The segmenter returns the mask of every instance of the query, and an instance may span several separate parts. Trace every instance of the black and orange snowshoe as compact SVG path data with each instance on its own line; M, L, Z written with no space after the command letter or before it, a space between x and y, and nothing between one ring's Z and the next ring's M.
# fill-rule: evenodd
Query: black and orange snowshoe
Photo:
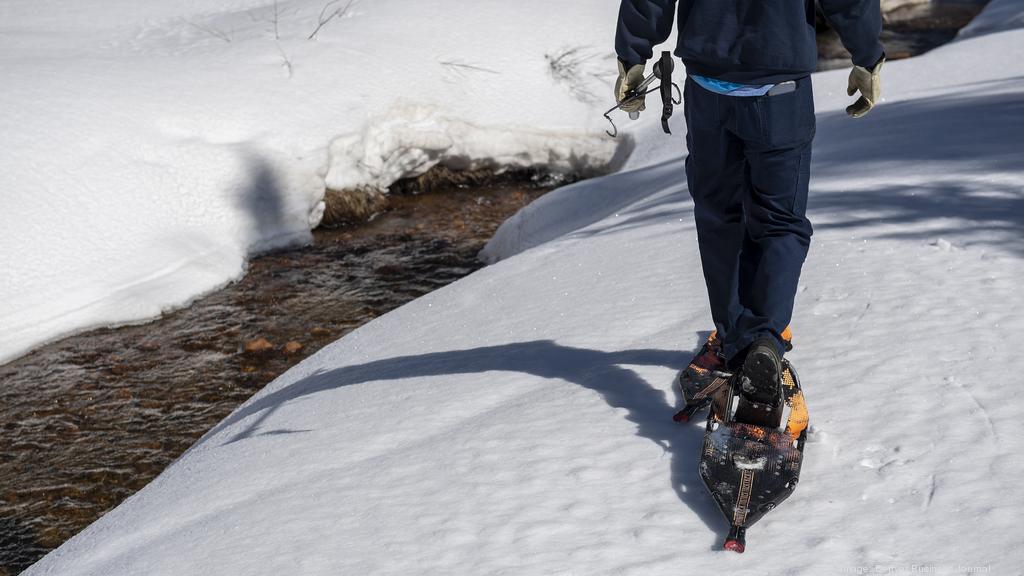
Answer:
M723 391L715 393L706 427L700 463L700 475L731 527L724 545L724 549L741 552L745 549L745 530L787 498L794 490L799 478L808 423L808 413L797 374L789 362L781 360L781 409L764 411L751 404L744 394L741 377L734 375ZM757 422L743 421L753 413Z

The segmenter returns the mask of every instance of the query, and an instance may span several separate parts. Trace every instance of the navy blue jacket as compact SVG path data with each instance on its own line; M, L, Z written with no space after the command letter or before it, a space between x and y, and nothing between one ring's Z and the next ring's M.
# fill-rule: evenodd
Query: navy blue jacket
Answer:
M678 42L674 53L683 60L688 72L732 82L752 84L772 83L804 77L816 69L817 57L814 0L678 0ZM616 39L616 50L620 59L628 65L644 63L652 57L653 47L665 41L671 33L677 0L621 0ZM854 64L871 68L884 53L879 38L881 30L880 0L819 0L824 14L852 55Z

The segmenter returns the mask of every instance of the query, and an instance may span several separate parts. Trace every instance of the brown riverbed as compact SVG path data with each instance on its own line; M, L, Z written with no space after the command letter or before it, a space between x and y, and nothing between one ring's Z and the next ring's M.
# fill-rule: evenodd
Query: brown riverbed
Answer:
M502 221L548 189L520 182L392 198L388 210L365 225L339 230L318 230L312 246L280 251L253 259L243 280L146 325L97 330L63 339L0 368L0 575L16 574L145 485L204 433L257 390L303 358L369 320L480 268L475 256Z

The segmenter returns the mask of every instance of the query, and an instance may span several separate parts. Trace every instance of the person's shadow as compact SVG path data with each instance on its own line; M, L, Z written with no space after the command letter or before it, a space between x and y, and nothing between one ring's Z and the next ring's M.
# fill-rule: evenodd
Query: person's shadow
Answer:
M682 502L688 505L712 531L724 533L724 523L713 501L705 492L698 469L704 427L699 424L681 425L671 420L676 408L666 402L663 390L653 387L626 366L633 365L655 365L681 370L690 358L685 352L647 349L606 352L563 346L548 339L504 345L392 358L319 372L244 405L215 427L206 437L211 438L229 426L256 415L242 430L232 435L225 443L231 443L263 435L295 432L287 430L259 431L261 424L286 402L327 390L366 382L494 371L513 371L572 382L600 393L610 406L627 410L626 418L637 425L637 434L660 445L671 457L671 485ZM680 402L680 393L673 382L676 400Z

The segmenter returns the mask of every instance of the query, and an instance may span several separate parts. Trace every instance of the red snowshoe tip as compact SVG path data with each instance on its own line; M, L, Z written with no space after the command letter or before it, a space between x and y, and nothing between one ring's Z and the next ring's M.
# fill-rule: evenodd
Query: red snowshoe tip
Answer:
M724 544L723 549L739 553L743 553L745 549L745 545L744 543L734 539L727 539Z

